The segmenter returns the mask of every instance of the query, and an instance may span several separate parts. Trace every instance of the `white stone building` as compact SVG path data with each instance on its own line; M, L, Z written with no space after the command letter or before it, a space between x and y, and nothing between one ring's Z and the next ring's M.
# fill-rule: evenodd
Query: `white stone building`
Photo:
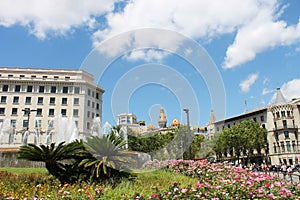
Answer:
M216 121L213 113L211 113L211 117L210 121L207 126L207 130L209 135L213 135L214 133L222 131L226 127L230 128L234 125L239 123L244 120L248 120L251 119L261 124L261 126L267 129L268 133L267 140L268 140L268 144L262 154L268 157L269 161L274 165L282 163L293 164L299 160L300 156L299 128L300 126L300 97L287 102L283 96L279 88L277 90L275 103L271 105L250 111L248 111L240 115L225 119L225 120Z
M23 68L16 68L0 67L0 147L22 144L22 135L28 128L28 142L32 142L37 139L36 143L47 143L46 138L50 131L63 132L70 131L66 129L74 124L80 137L91 133L94 126L94 121L101 122L102 112L102 96L104 91L101 87L94 83L94 77L90 74L82 70L62 69L45 69ZM35 137L38 131L39 138ZM63 138L65 136L55 136ZM56 120L60 120L60 123Z

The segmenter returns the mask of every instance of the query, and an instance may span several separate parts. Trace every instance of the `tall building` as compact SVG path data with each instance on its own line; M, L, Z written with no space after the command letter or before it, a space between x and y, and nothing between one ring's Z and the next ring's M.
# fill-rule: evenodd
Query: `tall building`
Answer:
M261 124L261 127L266 128L268 132L267 141L268 143L263 152L262 152L264 156L268 157L269 161L274 165L284 163L289 164L293 164L298 161L300 156L299 139L300 115L300 98L293 99L287 103L279 87L276 93L276 99L274 104L260 108L255 110L249 111L240 115L225 119L225 120L216 121L215 117L211 115L211 120L207 126L208 134L213 135L214 133L222 131L225 127L229 128L236 124L240 123L242 121L251 119Z
M50 131L57 130L63 131L67 127L62 127L63 123L56 123L56 118L61 117L61 119L72 119L63 124L69 127L73 123L81 137L86 134L90 134L95 127L93 123L101 121L102 113L102 97L104 90L99 86L94 83L94 77L90 74L81 70L57 69L9 68L4 67L0 69L0 125L0 145L18 145L22 143L22 139L21 135L27 130L32 135L38 131L40 136L39 143L46 143L46 138ZM32 142L33 136L28 136L28 142ZM7 130L9 126L13 128L13 132ZM13 136L8 137L7 132Z

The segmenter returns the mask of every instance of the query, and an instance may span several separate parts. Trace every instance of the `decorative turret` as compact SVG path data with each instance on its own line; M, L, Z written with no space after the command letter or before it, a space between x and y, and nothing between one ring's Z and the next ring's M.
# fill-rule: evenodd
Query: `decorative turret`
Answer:
M276 96L275 103L276 104L282 104L286 103L286 101L280 89L281 88L277 88Z
M216 122L216 118L213 110L211 110L209 123L207 124L212 124Z
M177 126L177 128L180 124L180 122L175 118L174 118L171 125L172 127Z
M166 116L164 112L164 108L162 106L160 109L160 114L158 120L158 124L159 128L166 128L167 121Z

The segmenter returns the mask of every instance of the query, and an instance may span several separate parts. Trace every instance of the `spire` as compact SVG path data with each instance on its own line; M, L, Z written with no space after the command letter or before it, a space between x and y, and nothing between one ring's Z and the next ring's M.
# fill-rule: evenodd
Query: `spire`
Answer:
M279 104L286 103L286 101L280 89L281 88L277 88L276 96L275 103L275 104Z
M166 116L164 112L164 108L162 106L160 109L160 114L158 119L158 123L160 128L165 128L167 123L167 121Z
M216 118L213 110L211 110L210 117L209 125L210 124L212 124L216 122Z

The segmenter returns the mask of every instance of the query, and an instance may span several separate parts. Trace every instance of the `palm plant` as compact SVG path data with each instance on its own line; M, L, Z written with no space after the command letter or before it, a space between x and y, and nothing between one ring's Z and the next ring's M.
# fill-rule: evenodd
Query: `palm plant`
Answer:
M42 145L38 146L33 144L29 144L21 146L17 154L17 158L32 161L37 161L44 162L45 166L49 173L59 179L61 183L68 182L73 182L78 179L78 177L82 172L83 169L78 168L78 164L82 159L88 155L81 141L76 140L76 141L66 144L63 142L56 146L54 142L50 145Z
M126 163L130 160L129 156L123 152L126 143L121 136L118 136L114 134L110 134L102 137L93 137L87 138L87 141L83 143L86 146L86 150L90 151L90 156L85 159L83 159L79 165L89 169L91 174L91 178L95 180L99 178L121 177L129 175L128 170L126 167Z

